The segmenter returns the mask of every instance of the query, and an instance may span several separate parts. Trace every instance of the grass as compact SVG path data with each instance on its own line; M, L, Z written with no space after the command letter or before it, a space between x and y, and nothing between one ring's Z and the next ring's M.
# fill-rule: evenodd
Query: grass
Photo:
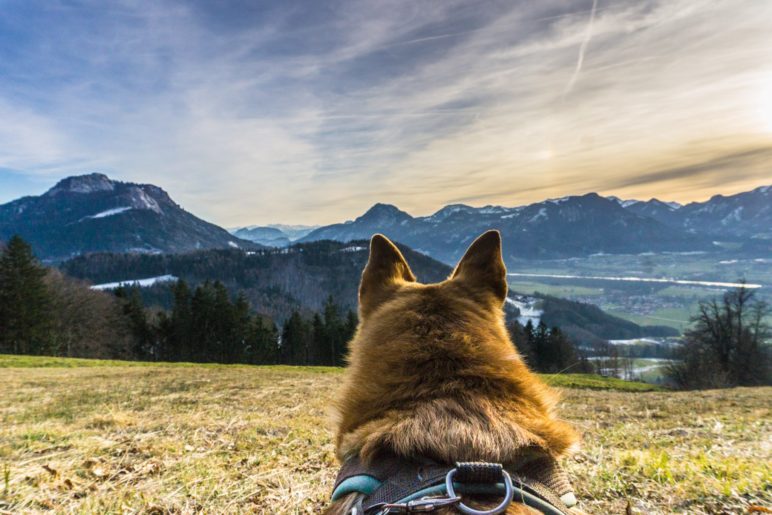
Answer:
M142 367L165 368L191 367L204 368L256 368L248 365L231 365L166 362L152 362L109 360L37 356L0 354L0 368L70 368L93 367ZM652 391L660 388L650 384L624 381L619 379L587 374L546 374L542 377L551 385L557 387L628 391ZM303 370L316 373L324 373L337 374L342 373L342 369L333 367L296 367L280 365L258 367L257 370L286 371L296 371Z
M513 292L518 292L526 295L530 295L536 292L544 294L562 297L583 296L598 296L603 294L602 288L593 288L568 284L560 285L531 281L508 281L509 287Z
M665 308L658 309L649 315L639 315L613 309L603 308L607 313L633 322L639 325L654 325L667 326L675 328L682 332L691 326L690 317L696 312L697 304L683 307Z
M336 471L328 407L341 375L337 369L319 368L126 364L121 362L70 361L0 356L3 393L0 397L0 512L129 513L317 513L328 499ZM635 513L739 513L752 504L772 507L769 435L772 429L769 404L772 388L752 388L704 392L630 391L628 386L590 376L558 376L547 379L564 390L561 412L584 433L584 449L566 464L584 507L591 513L623 513L629 499Z

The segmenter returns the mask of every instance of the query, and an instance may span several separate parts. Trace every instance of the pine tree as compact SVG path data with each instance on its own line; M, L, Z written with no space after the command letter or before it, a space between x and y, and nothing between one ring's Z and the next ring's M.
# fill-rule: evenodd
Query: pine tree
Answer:
M127 317L135 342L132 354L135 359L143 360L152 358L154 353L153 331L148 321L143 302L138 288L118 288L114 294L123 301L122 308L123 314Z
M329 348L329 358L324 364L332 366L338 366L342 364L345 351L344 329L340 316L339 308L332 297L333 296L329 296L324 306L324 312L323 317L328 348Z
M329 352L328 346L326 345L327 337L325 325L319 313L315 313L312 319L311 326L311 341L312 345L309 354L309 364L317 364L328 363L331 359Z
M305 364L307 359L307 355L308 335L309 331L306 323L302 318L299 312L293 311L289 319L285 322L282 333L281 346L281 352L282 362L286 364Z
M191 359L192 314L191 313L191 295L190 290L187 284L184 280L179 280L173 287L173 292L174 302L166 336L166 352L164 358L173 361L181 361L187 359Z
M247 361L254 364L276 364L279 360L278 333L274 323L259 316L255 316L252 320L250 334L245 352Z
M52 337L51 332L52 322L50 310L51 300L44 281L47 271L37 261L30 246L19 236L13 236L0 256L0 350L17 354L43 354L51 351Z

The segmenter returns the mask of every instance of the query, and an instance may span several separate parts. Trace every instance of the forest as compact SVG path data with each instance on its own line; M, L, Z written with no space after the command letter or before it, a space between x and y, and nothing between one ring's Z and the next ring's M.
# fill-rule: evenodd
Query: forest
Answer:
M59 269L44 267L35 257L30 246L17 235L0 251L0 353L157 361L344 366L347 345L357 328L357 315L348 301L343 303L330 293L320 302L318 311L297 305L281 319L255 308L244 291L234 290L218 279L205 279L193 285L182 279L150 289L166 299L164 303L146 303L146 288L121 286L107 291L93 290L87 282L71 277ZM722 298L702 302L692 328L683 337L668 373L671 383L682 388L697 388L770 384L769 306L755 298L751 290L741 288L724 293ZM572 334L580 324L605 323L607 316L596 308L545 296L545 315L535 328L529 321L524 327L514 320L507 325L513 341L531 368L545 373L600 372L599 367L587 359L586 348ZM238 273L237 260L231 253L209 252L176 259L191 259L201 275L222 265L219 274ZM313 252L298 252L298 257L321 269L340 257L361 252L336 252L335 256ZM161 262L172 258L161 256L139 256L131 259L134 264ZM618 330L635 334L641 327L628 323ZM141 266L133 270L151 273L169 270ZM219 263L201 259L213 256L227 258ZM268 253L266 267L277 267Z

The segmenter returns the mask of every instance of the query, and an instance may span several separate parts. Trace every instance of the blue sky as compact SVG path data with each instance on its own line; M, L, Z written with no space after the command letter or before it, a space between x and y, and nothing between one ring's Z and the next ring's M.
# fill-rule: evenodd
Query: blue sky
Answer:
M25 194L39 194L63 176L100 170L119 180L159 184L190 211L224 226L275 222L326 223L354 217L375 202L392 202L415 214L427 214L450 202L512 205L591 190L628 197L689 201L748 189L772 181L772 2L755 0L581 1L409 1L143 2L0 0L0 203Z

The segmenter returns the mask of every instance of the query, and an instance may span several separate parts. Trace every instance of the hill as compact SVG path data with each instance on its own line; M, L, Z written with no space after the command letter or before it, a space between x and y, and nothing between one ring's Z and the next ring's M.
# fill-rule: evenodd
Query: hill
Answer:
M329 295L345 308L356 309L359 278L368 258L368 242L360 241L347 244L329 241L296 244L286 249L275 249L244 252L238 249L199 251L190 253L169 255L117 254L104 253L77 257L62 264L61 268L69 275L90 281L97 284L169 275L197 284L209 280L220 281L233 292L243 290L254 309L280 321L288 317L292 310L319 311ZM426 282L436 282L445 279L450 273L449 267L411 249L401 244L401 249L419 279ZM160 285L143 290L146 300L164 305L170 302L168 287Z
M230 513L319 513L329 497L337 470L328 413L331 398L342 377L337 369L296 367L123 365L90 361L88 367L34 368L33 359L42 362L47 358L25 358L33 368L3 368L5 394L0 397L4 439L0 454L5 477L0 496L0 509L10 513L45 512ZM770 433L769 387L693 392L645 392L563 388L561 415L584 433L582 450L565 464L583 508L590 513L624 513L628 500L634 513L745 513L750 505L770 505L768 485L770 450L761 436Z
M37 256L45 261L56 261L91 252L138 252L142 253L183 252L199 249L236 247L250 249L262 248L258 244L235 237L223 229L194 216L175 203L166 192L157 186L113 181L101 173L66 178L42 195L22 198L0 206L0 240L6 240L16 233L31 244Z
M356 309L359 278L368 258L367 241L349 242L320 241L293 245L287 248L244 252L236 249L201 251L179 255L95 254L77 257L62 264L60 268L70 276L100 284L156 277L173 276L197 285L209 279L221 281L233 292L244 291L253 308L280 321L286 319L292 310L319 311L330 295L346 309ZM659 335L664 329L656 327L643 327L607 314L595 306L541 295L546 323L563 327L577 342L587 343L605 339L619 339ZM401 244L400 248L421 282L437 282L447 278L451 271L450 267ZM168 307L172 301L168 286L157 284L142 290L146 301ZM508 315L518 317L517 311L508 303Z
M549 327L556 326L566 333L576 342L582 344L590 344L603 340L625 340L646 337L655 337L678 336L679 332L674 328L663 326L641 326L627 320L606 313L595 305L568 300L546 295L539 295L540 303L543 312L541 317Z

